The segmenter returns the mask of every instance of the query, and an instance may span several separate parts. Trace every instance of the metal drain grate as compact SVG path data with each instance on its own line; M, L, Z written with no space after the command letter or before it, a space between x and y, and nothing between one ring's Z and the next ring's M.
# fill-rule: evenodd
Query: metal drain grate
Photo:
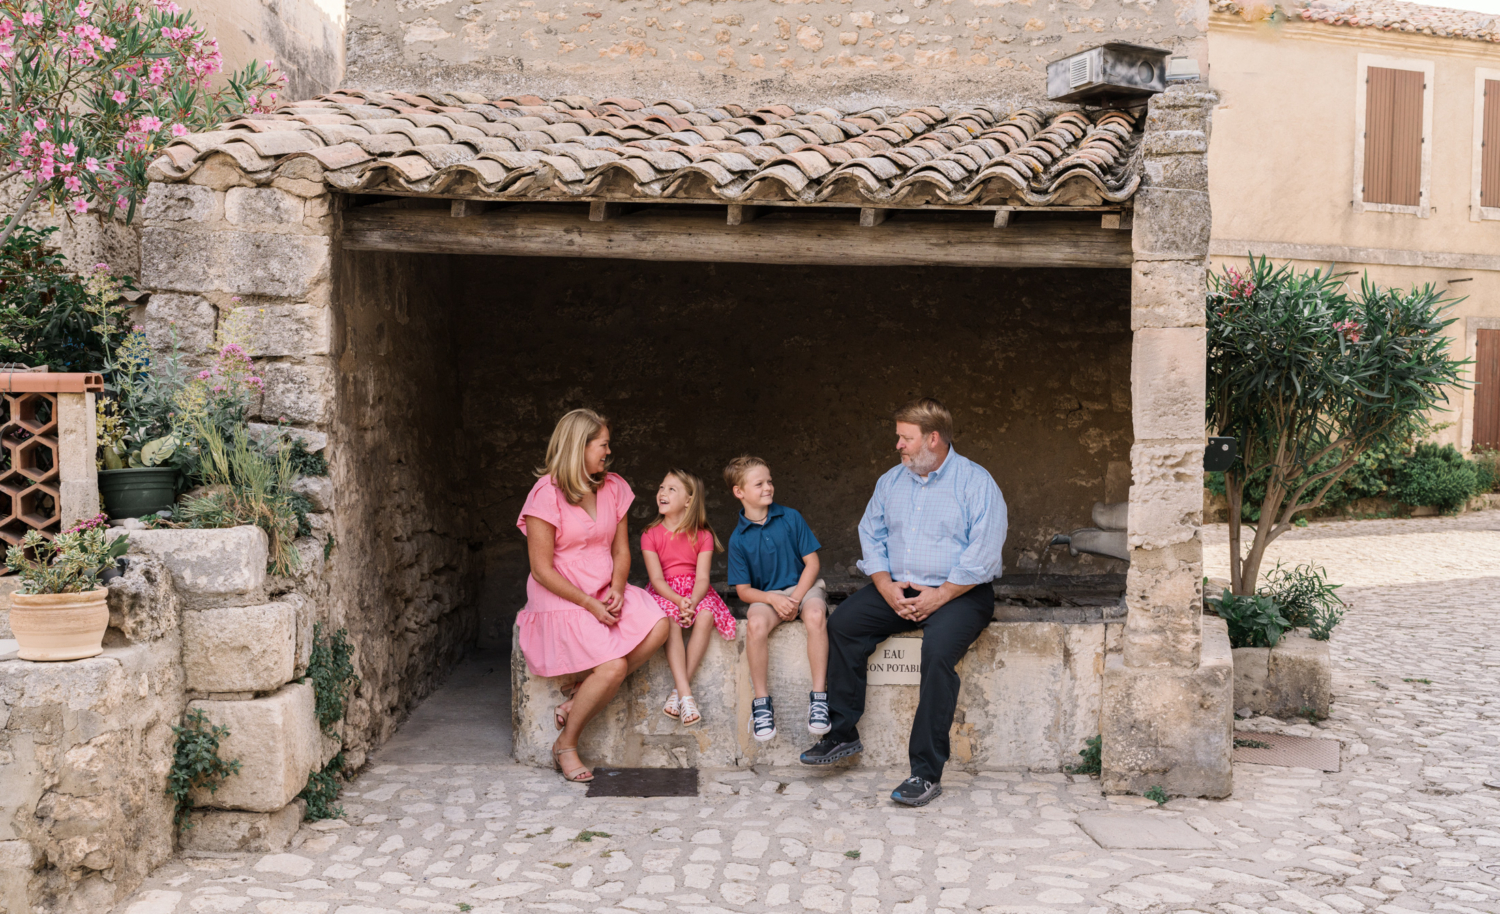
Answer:
M586 797L698 797L698 770L694 768L606 768L594 768L594 779L590 781Z
M1270 748L1236 747L1233 753L1233 762L1242 763L1309 768L1332 772L1340 771L1340 743L1335 739L1320 739L1268 733L1247 733L1235 732L1236 740L1254 740L1269 744Z

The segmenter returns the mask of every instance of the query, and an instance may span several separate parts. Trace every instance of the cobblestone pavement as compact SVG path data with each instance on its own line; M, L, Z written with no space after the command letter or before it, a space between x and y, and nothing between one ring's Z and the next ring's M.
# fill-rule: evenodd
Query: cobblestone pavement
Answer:
M1332 718L1316 727L1258 719L1241 727L1337 738L1344 749L1341 773L1239 764L1230 801L1174 799L1161 811L1142 798L1104 798L1089 778L1056 774L949 772L943 797L923 810L897 809L884 797L905 771L775 769L704 772L702 797L691 799L590 799L554 775L512 765L372 764L344 794L345 818L305 826L284 854L180 859L163 866L123 908L130 914L257 912L264 914L374 914L405 911L543 912L810 911L874 914L1195 911L1223 914L1325 914L1500 911L1500 877L1480 868L1500 859L1500 792L1482 785L1500 774L1500 641L1493 627L1500 600L1500 511L1454 518L1315 524L1276 543L1274 557L1325 564L1353 607L1333 639L1337 695ZM1104 851L1077 826L1078 816L1096 810L1118 810L1183 822L1212 842L1202 851ZM1211 557L1223 560L1223 526L1208 530Z

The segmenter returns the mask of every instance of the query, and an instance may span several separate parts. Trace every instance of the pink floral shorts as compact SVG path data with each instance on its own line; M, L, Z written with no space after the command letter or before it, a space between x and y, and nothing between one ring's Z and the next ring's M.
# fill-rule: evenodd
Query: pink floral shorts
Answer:
M736 632L736 623L728 606L716 592L710 588L698 604L698 613L712 612L716 629L727 640L734 640ZM690 627L681 619L681 609L679 605L659 594L649 583L645 589L659 605L664 613L681 627ZM696 575L691 573L670 578L665 581L671 589L681 596L690 596L696 583Z

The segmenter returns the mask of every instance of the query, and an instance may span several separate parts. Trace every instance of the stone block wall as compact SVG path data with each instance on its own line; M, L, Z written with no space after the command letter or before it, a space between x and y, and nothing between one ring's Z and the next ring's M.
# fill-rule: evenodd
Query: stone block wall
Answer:
M1107 646L1117 647L1120 623L994 622L988 627L958 666L962 684L951 734L952 765L962 769L1056 770L1076 762L1086 740L1099 734ZM753 694L745 653L745 622L732 642L715 635L693 687L704 717L703 723L686 729L660 712L672 684L664 655L658 655L630 677L615 698L583 732L579 748L590 765L676 767L795 766L800 753L817 740L806 729L808 681L805 631L799 621L780 626L770 635L770 692L775 704L777 737L758 744L747 732ZM550 748L557 735L552 716L566 678L550 679L530 675L519 649L512 650L514 744L516 760L535 765L551 765ZM916 685L870 685L861 737L865 748L858 765L904 769L908 762L907 743L919 696Z
M311 685L291 681L306 669L313 603L266 574L267 542L258 527L223 530L132 530L129 572L109 585L110 625L101 657L63 663L0 662L0 910L17 914L90 914L110 908L174 851L174 811L165 791L176 745L172 729L189 709L203 709L210 724L229 727L219 757L242 763L215 793L196 794L190 842L195 851L275 851L294 833L304 808L295 797L338 747L320 732Z
M204 637L189 644L187 674L196 687L212 669L215 681L201 693L255 694L289 679L281 634L295 621L299 647L291 666L300 673L313 621L349 630L361 683L351 700L344 743L354 762L389 735L411 705L423 698L474 638L467 615L476 568L465 532L465 501L455 493L460 474L450 464L460 449L447 329L427 302L408 303L433 285L410 277L410 269L374 258L345 257L335 277L335 215L321 185L283 175L266 186L253 186L218 159L182 184L152 184L143 214L142 288L151 294L137 318L155 345L176 339L194 363L209 357L217 331L231 314L239 315L246 349L266 384L251 427L262 435L280 423L330 460L330 477L300 480L299 489L314 505L313 535L296 542L302 568L291 579L215 580L214 557L205 554L179 564L198 579L177 583L221 609L236 645L211 636L208 617L188 624ZM248 645L261 635L273 635L277 648L253 651Z
M1137 3L1121 0L1045 5L984 0L915 0L910 4L857 4L847 0L808 0L794 5L770 0L744 0L731 4L675 3L665 0L608 3L549 0L478 0L468 3L418 2L349 4L346 84L358 88L406 89L429 86L504 94L668 97L809 105L912 105L1039 96L1047 62L1110 40L1152 45L1199 58L1206 72L1207 2Z
M91 914L109 909L173 853L173 805L163 792L175 745L171 726L179 722L185 700L179 652L178 603L166 569L155 559L133 556L129 572L110 586L111 625L102 656L65 663L0 662L0 910L17 914Z

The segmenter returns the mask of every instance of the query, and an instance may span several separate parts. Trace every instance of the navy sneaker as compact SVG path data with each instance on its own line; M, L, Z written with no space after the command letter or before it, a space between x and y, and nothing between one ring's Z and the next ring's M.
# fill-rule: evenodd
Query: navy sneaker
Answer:
M809 692L808 731L816 736L828 733L831 729L831 721L828 704L828 697L826 692Z
M848 757L862 753L863 749L861 741L857 739L850 742L840 742L836 738L825 736L812 747L800 755L800 761L807 765L828 765Z
M774 719L774 708L770 697L755 698L752 703L752 709L750 721L750 730L755 739L760 742L770 741L776 734Z
M913 776L902 782L891 794L892 800L903 805L915 807L925 806L942 793L942 789L939 783L929 781Z

